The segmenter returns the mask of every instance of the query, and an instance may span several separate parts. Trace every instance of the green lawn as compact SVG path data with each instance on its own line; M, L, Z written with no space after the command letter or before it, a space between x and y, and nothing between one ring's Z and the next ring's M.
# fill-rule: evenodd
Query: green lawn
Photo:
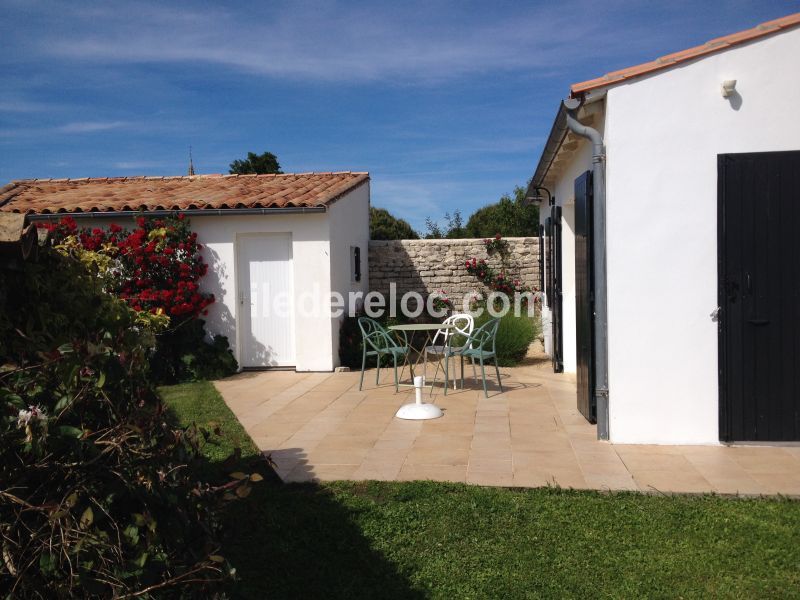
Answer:
M246 499L236 504L226 518L226 556L237 567L241 580L231 591L235 598L379 598L672 597L800 597L800 502L781 500L736 500L713 497L661 497L632 493L611 494L553 489L517 490L422 482L407 483L345 482L322 485L284 485L269 477ZM210 384L200 383L161 388L163 396L182 422L219 423L226 441L206 452L212 463L219 463L237 443L243 448L243 461L257 461L258 451Z

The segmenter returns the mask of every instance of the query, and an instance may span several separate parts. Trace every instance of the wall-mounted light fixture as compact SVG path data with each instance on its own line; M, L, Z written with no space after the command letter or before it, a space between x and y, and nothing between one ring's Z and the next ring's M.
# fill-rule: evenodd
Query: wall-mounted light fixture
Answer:
M535 187L532 195L527 196L525 199L527 202L541 205L544 201L545 197L543 193L546 193L547 197L548 204L552 204L552 195L548 189L544 187Z
M736 88L737 80L724 80L721 85L721 93L723 98L728 98L736 92Z

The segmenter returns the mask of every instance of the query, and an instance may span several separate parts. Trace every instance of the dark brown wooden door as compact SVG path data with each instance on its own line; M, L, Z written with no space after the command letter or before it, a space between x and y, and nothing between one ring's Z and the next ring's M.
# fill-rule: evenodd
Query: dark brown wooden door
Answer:
M592 173L588 170L575 180L574 188L575 196L575 261L577 384L577 407L584 417L592 423L596 422L596 402L594 389L594 302L592 212Z
M720 155L718 159L718 226L719 291L720 438L727 441L800 441L800 244L800 151Z
M563 371L563 339L562 304L562 259L561 206L551 206L551 216L546 219L545 229L547 236L547 275L546 290L548 305L551 311L552 325L552 361L554 372L559 373Z

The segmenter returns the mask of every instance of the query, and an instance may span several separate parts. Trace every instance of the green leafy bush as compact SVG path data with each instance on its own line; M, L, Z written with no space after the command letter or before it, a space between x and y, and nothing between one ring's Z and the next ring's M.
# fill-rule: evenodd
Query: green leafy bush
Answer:
M169 383L219 379L233 374L237 371L238 365L230 349L228 338L224 336L215 336L208 342L203 319L195 318L183 322L173 329L168 329L157 335L157 344L151 359L151 369L153 378L160 383Z
M499 366L515 366L525 357L530 345L538 334L538 320L527 316L524 312L518 317L514 315L512 310L502 317L499 325L496 340L496 349ZM486 323L492 316L485 310L475 321L476 328Z
M0 270L0 554L0 596L12 598L139 597L164 596L209 597L232 570L219 550L219 515L225 503L248 494L253 477L239 472L222 482L199 481L202 445L215 439L215 434L195 427L174 428L152 386L149 366L156 333L167 325L164 315L134 311L124 301L104 292L103 256L79 248L56 250L44 248L37 263L27 264L23 271Z

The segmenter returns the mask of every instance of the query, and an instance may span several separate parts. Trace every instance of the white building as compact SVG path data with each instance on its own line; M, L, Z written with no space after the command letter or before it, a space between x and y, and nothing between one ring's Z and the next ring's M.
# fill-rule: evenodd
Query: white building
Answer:
M800 441L800 252L796 240L800 226L800 13L571 87L569 99L561 105L527 195L539 202L546 254L546 345L558 370L577 373L579 409L591 420L598 419L598 436L619 443L710 444L732 441Z
M125 226L134 216L182 213L191 218L191 227L197 234L209 272L200 282L204 292L214 293L216 301L209 308L206 327L213 335L226 335L241 367L293 367L300 371L330 371L339 364L338 341L341 317L333 316L328 306L332 293L339 292L346 302L350 293L368 291L369 174L345 172L271 175L210 175L179 177L146 177L16 181L0 189L0 210L27 213L31 219L51 219L71 215L79 221L79 226L116 223Z

